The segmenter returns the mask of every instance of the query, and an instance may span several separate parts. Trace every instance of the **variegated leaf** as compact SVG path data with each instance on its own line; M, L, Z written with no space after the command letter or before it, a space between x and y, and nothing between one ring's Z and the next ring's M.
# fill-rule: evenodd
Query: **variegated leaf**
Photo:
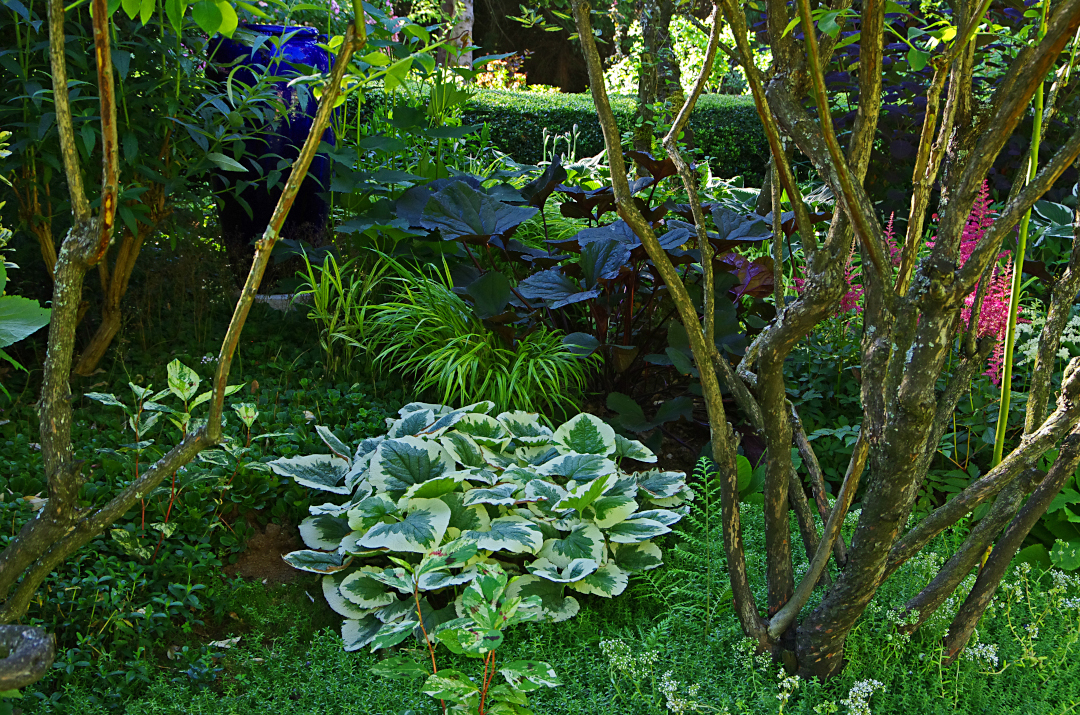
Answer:
M349 619L362 619L370 613L370 609L360 607L345 598L339 590L339 585L348 574L339 572L334 574L324 576L322 580L322 590L327 603L335 612Z
M455 431L469 435L478 444L497 452L503 451L511 440L511 436L503 425L497 419L485 414L474 413L463 416L454 426Z
M430 425L435 421L435 415L433 411L423 409L410 412L404 415L401 419L394 421L387 434L387 438L392 440L408 436L414 436L418 434Z
M517 484L498 484L490 488L477 488L469 490L465 494L463 502L464 506L471 506L477 504L486 504L510 506L516 502L514 494L519 488Z
M387 585L372 577L372 573L382 573L377 567L365 566L345 577L338 587L342 596L352 603L362 608L371 609L387 606L397 600L396 596L385 589Z
M480 445L467 434L456 431L452 431L443 435L439 441L454 461L464 467L482 468L487 466Z
M492 519L489 529L484 531L468 531L463 536L477 543L478 548L493 551L503 550L512 553L534 553L541 548L543 541L542 533L532 522L520 516L515 515Z
M615 438L616 442L616 449L613 459L618 459L627 458L646 463L653 463L657 462L657 456L641 442L636 440L631 440L616 434Z
M662 564L662 552L657 545L648 541L631 544L612 544L613 558L615 563L622 569L631 573L654 569Z
M400 513L395 503L386 497L379 495L375 495L362 500L347 512L349 521L349 525L352 529L366 531L376 524L390 517L397 518Z
M618 468L614 462L599 455L587 454L564 454L538 467L537 472L542 476L557 476L580 483L616 473Z
M540 422L539 414L520 411L513 411L500 413L497 418L505 427L519 445L528 446L536 446L549 443L553 437L552 431Z
M579 514L583 514L585 509L619 481L617 475L611 474L576 486L569 490L567 495L553 506L556 511L575 509Z
M452 471L452 460L439 443L410 436L388 440L379 445L372 460L367 479L377 490L392 492L405 492L411 485L423 483Z
M353 490L341 483L349 469L349 462L344 459L328 455L304 455L277 459L269 463L270 468L280 476L293 478L299 485L339 494L349 494Z
M609 528L607 534L610 541L614 543L635 543L648 540L670 532L669 528L660 522L649 519L635 519L621 522Z
M284 555L284 560L291 566L300 570L322 574L328 574L342 570L348 566L353 557L334 552L328 553L320 551L306 550L300 550Z
M506 596L527 598L533 596L538 597L541 601L544 617L553 622L561 622L574 617L579 612L579 602L571 596L564 596L565 585L547 580L534 575L525 575L512 580L506 589Z
M609 598L621 594L625 589L628 583L628 574L613 563L608 562L582 580L571 583L569 587L580 592Z
M561 453L594 454L607 457L614 454L616 449L614 429L595 416L583 413L576 416L556 430L554 436L554 441Z
M549 445L538 446L520 447L514 451L514 456L523 466L529 466L538 467L552 460L559 456L559 452L556 447Z
M565 568L573 561L579 559L588 559L598 563L602 561L604 556L604 537L596 525L585 522L580 522L563 538L546 540L537 556L550 560L557 568Z
M538 479L533 479L525 485L524 500L529 502L528 506L531 512L545 518L551 518L560 513L553 507L568 494L563 487L556 484Z
M403 520L393 523L379 523L372 527L359 543L366 548L386 548L392 551L403 551L417 553L423 553L437 545L441 540L447 528L451 512L448 506L438 499L415 499L410 502L408 512Z
M686 473L656 470L651 470L637 474L638 483L640 488L654 498L669 498L677 495L685 484Z
M372 642L383 625L374 615L367 615L360 619L348 619L343 622L341 631L344 644L344 650L350 652L357 651Z
M347 518L328 515L306 517L299 526L301 537L307 547L311 549L330 551L337 549L343 537L351 531Z
M558 583L570 583L584 579L598 569L599 565L596 561L586 558L573 559L564 569L559 569L550 560L543 558L539 558L526 565L526 569L533 575Z
M318 424L315 429L318 435L330 450L333 454L349 461L352 452L337 436L333 434L329 428Z
M553 668L548 663L541 661L533 661L517 660L509 663L499 670L512 688L525 692L535 690L541 687L556 687L562 685Z
M660 509L654 509L638 512L633 514L627 519L650 519L661 523L666 526L670 527L682 519L683 514L675 511Z

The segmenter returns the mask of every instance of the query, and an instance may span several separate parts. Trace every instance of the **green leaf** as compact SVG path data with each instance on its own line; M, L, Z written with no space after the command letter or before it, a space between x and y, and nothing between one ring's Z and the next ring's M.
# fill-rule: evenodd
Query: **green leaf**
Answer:
M638 506L637 502L631 497L623 495L614 495L608 494L594 501L591 506L594 515L593 519L599 528L606 529L630 517L636 510Z
M174 32L178 35L181 33L183 25L183 19L187 9L187 2L184 0L165 0L165 10L168 21Z
M539 528L525 518L515 515L493 519L488 530L480 531L468 531L462 536L476 542L478 548L493 551L503 550L512 553L535 553L543 546L543 536Z
M428 678L430 674L427 668L408 656L393 656L377 663L370 668L371 672L378 676L392 679L411 680L418 678Z
M372 573L379 573L383 571L375 567L366 566L349 574L341 581L338 588L342 596L352 603L362 608L369 609L379 608L393 603L398 599L395 595L386 590L386 584L372 577Z
M909 63L912 71L917 72L921 71L927 64L930 57L930 53L925 51L920 50L913 46L908 52L907 57Z
M621 594L625 589L628 583L628 574L613 563L609 562L603 565L584 579L571 583L570 587L580 592L610 598Z
M289 565L300 570L322 574L329 574L346 568L353 558L336 552L329 553L309 550L301 550L286 554L283 558Z
M206 158L215 163L220 170L228 172L246 172L247 168L238 161L216 151L212 151L206 154ZM199 2L195 3L191 13L195 18L195 22L199 23L199 19L195 12L200 5L209 6L217 13L217 5L208 0L202 0Z
M592 454L606 456L614 455L616 448L614 430L594 415L588 414L580 414L558 428L554 435L554 442L563 454L571 452L582 454Z
M0 298L0 348L7 347L27 337L49 323L51 311L40 306L37 301L18 296L5 295Z
M585 558L574 559L564 568L560 570L550 560L543 558L539 558L526 565L527 570L534 575L556 583L570 583L582 580L595 571L599 566L597 562L591 559Z
M409 436L415 436L419 434L435 421L435 411L428 409L418 409L406 413L398 420L394 422L387 434L387 439L396 439Z
M466 293L472 302L474 311L477 317L485 319L500 315L505 312L506 307L513 295L513 290L509 280L505 275L497 271L489 271L479 278L471 282L466 288Z
M485 508L481 504L470 507L463 506L464 493L455 492L438 497L451 509L451 516L448 526L448 531L452 537L468 531L484 531L488 529L490 524L490 518Z
M141 0L121 0L121 7L130 19L134 20L139 14L141 6Z
M377 489L392 492L403 492L413 485L422 483L440 476L450 470L451 458L438 443L412 436L386 440L379 445L372 459L367 480Z
M1080 543L1076 542L1066 542L1061 540L1057 540L1054 546L1050 551L1050 560L1055 567L1066 571L1073 571L1080 568Z
M581 522L573 527L568 535L559 539L547 539L537 556L550 560L557 568L566 568L572 562L579 559L586 559L599 563L604 559L604 538L598 527L593 523Z
M477 553L476 543L462 539L458 539L432 549L425 555L416 571L416 576L442 569L461 568Z
M554 670L548 663L541 661L534 661L518 660L509 663L499 670L512 688L523 691L533 691L543 686L551 688L562 685Z
M207 34L211 36L217 34L219 29L223 23L223 16L216 2L212 0L201 0L192 6L192 16L198 26ZM216 162L212 153L207 157ZM234 170L227 167L219 164L223 169L230 170Z
M436 498L455 491L463 480L465 473L459 471L450 473L440 477L412 486L405 492L400 501L406 502L414 498Z
M371 652L381 649L389 648L398 644L407 638L413 631L416 626L416 620L405 619L405 620L388 623L384 623L380 628L371 642Z
M384 523L377 524L369 530L360 542L361 546L371 549L386 548L392 551L403 551L415 553L424 553L438 544L446 530L450 516L450 508L439 499L414 499L408 504L409 512L402 521L388 524Z
M741 493L750 485L753 473L753 469L748 459L742 455L736 455L737 477L737 490Z
M84 396L108 406L115 406L123 408L126 412L127 406L113 395L108 393L102 393L92 392L90 393L85 393Z
M377 523L385 520L389 517L399 517L398 508L393 501L381 495L375 495L364 499L348 510L347 514L350 527L355 530L366 531Z
M612 544L614 563L624 570L633 573L654 569L662 564L662 552L656 544L648 541L632 544Z
M155 0L142 0L139 12L139 15L141 24L145 26L153 16L153 14L156 8L156 4Z
M303 455L286 458L280 458L269 463L270 468L280 476L293 478L298 484L320 490L338 494L349 494L352 490L348 487L340 484L349 469L349 464L346 460L328 455Z
M315 429L317 434L331 451L338 456L351 461L351 457L352 451L335 435L331 432L329 428L318 424Z
M303 541L308 548L328 551L337 549L341 542L341 539L351 531L347 518L328 515L318 515L305 518L298 527Z
M511 438L505 427L494 418L485 414L471 413L462 416L457 422L454 427L456 431L469 435L478 445L497 451L502 451L509 443Z

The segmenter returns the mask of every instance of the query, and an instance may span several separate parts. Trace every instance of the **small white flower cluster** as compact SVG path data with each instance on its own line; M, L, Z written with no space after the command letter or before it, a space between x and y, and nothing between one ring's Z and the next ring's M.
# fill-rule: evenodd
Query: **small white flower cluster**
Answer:
M781 704L781 710L785 706L800 683L800 679L798 675L788 676L782 671L777 674L778 681L778 689L777 698Z
M840 702L847 707L850 715L873 715L869 705L869 701L873 694L878 690L885 691L885 685L879 681L872 679L855 682L849 692L848 697Z
M205 365L218 362L218 356L209 353L204 355L201 360L201 364Z
M1080 609L1080 598L1067 598L1062 600L1061 605L1062 609Z
M678 694L679 684L674 678L672 671L667 671L661 677L659 683L659 690L663 694L668 710L677 715L688 712L700 710L699 704L695 701L700 689L699 684L688 686L685 699Z
M997 653L999 645L990 643L976 643L968 646L963 652L963 659L988 668L997 668L999 661Z
M746 637L733 646L736 661L748 670L754 670L754 655L756 651L756 642L753 638Z
M918 610L907 612L902 608L890 608L886 613L886 618L895 628L896 633L887 633L886 640L891 641L895 638L902 643L908 643L911 638L911 633L910 626L914 626L918 623L920 614Z
M851 509L845 516L843 522L843 527L850 527L852 528L856 526L861 515L861 509Z
M1039 626L1033 623L1025 625L1025 629L1029 638L1033 641L1037 639L1039 634Z
M648 651L636 657L632 653L630 647L620 639L607 639L600 642L600 649L609 662L610 666L624 675L632 679L639 679L649 675L653 667L659 659L660 654L656 651Z

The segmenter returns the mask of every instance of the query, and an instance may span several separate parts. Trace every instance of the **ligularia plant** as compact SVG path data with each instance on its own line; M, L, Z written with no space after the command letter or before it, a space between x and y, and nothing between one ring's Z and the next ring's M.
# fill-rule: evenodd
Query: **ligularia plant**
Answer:
M499 564L508 574L520 575L508 585L508 598L539 598L542 617L558 622L575 616L580 604L565 589L609 598L621 594L631 573L658 567L663 562L660 548L653 542L686 514L684 503L694 497L682 472L650 471L629 474L621 466L626 459L653 464L657 457L640 442L625 439L596 417L582 413L553 431L535 414L517 411L491 416L491 401L458 408L415 402L400 409L400 419L387 419L387 435L365 440L352 450L322 425L315 429L332 453L278 459L269 465L277 474L347 500L313 507L299 529L308 549L287 554L285 560L298 569L324 574L323 591L331 608L346 617L342 630L346 650L391 647L412 634L428 643L439 626L462 615L462 593L483 565ZM470 557L421 574L421 557L450 542L476 545Z

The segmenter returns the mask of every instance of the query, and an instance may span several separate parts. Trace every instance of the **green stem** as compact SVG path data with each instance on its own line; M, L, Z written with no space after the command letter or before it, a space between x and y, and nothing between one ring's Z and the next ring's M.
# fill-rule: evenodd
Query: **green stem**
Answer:
M1011 386L1013 355L1016 335L1016 323L1021 289L1021 285L1031 211L1030 207L1025 213L1020 223L1016 257L1013 263L1013 273L1008 315L1000 399L995 438L992 466L997 466L1002 459L1011 399ZM1030 183L1037 171L1044 107L1044 85L1040 82L1034 97L1034 112L1030 155L1026 183ZM1041 42L1046 33L1049 0L1043 0L1041 11L1041 21L1037 40Z

